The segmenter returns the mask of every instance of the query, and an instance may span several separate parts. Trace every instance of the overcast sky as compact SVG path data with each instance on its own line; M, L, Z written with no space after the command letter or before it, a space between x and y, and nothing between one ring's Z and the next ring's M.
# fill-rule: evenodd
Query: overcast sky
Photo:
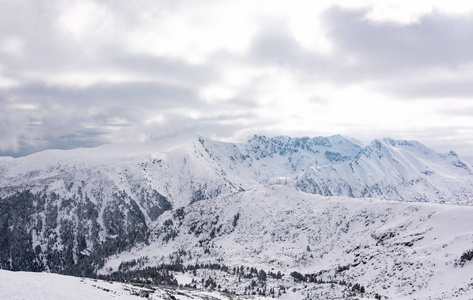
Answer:
M141 142L183 134L195 133L226 141L241 141L253 134L303 136L324 136L338 134L355 137L365 142L381 137L417 140L438 151L454 150L464 154L473 154L473 2L461 1L320 1L251 1L110 0L92 1L0 0L0 155L19 156L45 149L87 147L113 142Z

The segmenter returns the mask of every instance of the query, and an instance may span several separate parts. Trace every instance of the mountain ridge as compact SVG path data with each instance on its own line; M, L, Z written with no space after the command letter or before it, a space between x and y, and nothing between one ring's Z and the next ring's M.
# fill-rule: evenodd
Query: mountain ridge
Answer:
M107 172L106 177L119 185L124 185L115 175L130 172L127 164L135 170L130 175L140 181L148 181L158 172L171 172L185 168L190 178L197 174L200 187L213 180L217 185L210 189L195 187L193 195L180 195L178 191L170 192L169 181L180 177L175 174L167 174L166 179L160 178L161 182L167 181L166 187L158 183L160 193L172 198L187 198L191 202L199 198L195 193L220 195L221 188L231 192L260 185L287 182L301 188L306 192L312 193L353 197L379 197L392 200L468 203L473 199L473 178L470 163L453 152L440 154L416 141L395 140L388 138L376 139L362 148L343 136L293 138L286 136L267 137L255 135L245 143L228 143L211 140L201 136L170 139L141 145L121 144L71 150L48 150L21 158L0 160L0 195L7 196L6 187L25 182L28 188L35 188L33 182L38 179L38 186L42 186L39 175L45 179L86 169ZM419 192L407 187L411 183L431 189L435 186L440 190L433 193ZM146 171L153 163L162 167ZM461 184L453 184L453 178L459 180ZM206 170L205 174L198 173L202 170ZM180 181L177 186L183 185ZM185 202L177 204L182 206Z

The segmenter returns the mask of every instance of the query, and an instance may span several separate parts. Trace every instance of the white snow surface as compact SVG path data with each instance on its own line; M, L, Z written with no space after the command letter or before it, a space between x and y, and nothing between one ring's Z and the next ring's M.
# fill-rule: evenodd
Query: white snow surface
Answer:
M214 291L199 291L188 289L180 289L165 287L148 286L144 287L139 287L128 284L116 282L97 280L46 273L16 272L0 270L0 295L1 299L10 300L28 300L32 299L45 300L81 300L85 299L90 300L105 300L109 299L124 300L152 299L157 300L188 300L192 299L199 300L262 299L268 299L263 297L247 297L228 295Z

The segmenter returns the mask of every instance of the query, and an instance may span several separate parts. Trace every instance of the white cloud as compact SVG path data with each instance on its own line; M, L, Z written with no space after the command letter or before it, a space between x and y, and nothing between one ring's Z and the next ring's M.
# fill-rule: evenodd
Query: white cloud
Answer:
M111 22L113 15L109 14L107 7L96 1L77 0L60 3L59 12L56 21L57 30L61 31L70 37L77 40L81 40L92 37L102 31L106 30L106 24Z
M20 56L24 55L24 43L22 39L20 37L16 36L10 36L12 37L7 37L3 38L0 47L0 51L12 56Z

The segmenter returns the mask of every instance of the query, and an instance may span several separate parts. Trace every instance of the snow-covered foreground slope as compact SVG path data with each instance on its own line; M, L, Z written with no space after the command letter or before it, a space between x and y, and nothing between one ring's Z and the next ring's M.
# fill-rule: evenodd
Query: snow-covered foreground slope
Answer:
M131 270L162 264L181 264L185 266L219 264L227 266L228 270L213 270L209 267L200 267L195 273L191 268L183 275L179 272L175 273L181 284L190 283L192 277L197 287L203 286L202 279L213 278L221 287L237 293L251 293L257 288L266 290L266 296L272 287L277 297L281 286L286 287L286 293L282 293L281 298L293 292L302 297L310 296L331 299L338 297L360 297L361 293L352 293L353 285L358 284L365 288L364 296L373 297L377 294L390 299L450 299L456 296L466 299L473 298L473 262L460 257L473 248L473 207L420 203L411 203L369 199L356 199L305 194L284 186L273 186L265 188L238 193L192 204L184 209L168 211L159 218L152 230L153 236L149 245L142 245L132 250L110 258L101 272L105 274L125 269L127 263ZM247 267L274 273L280 272L285 275L278 280L268 275L263 284L256 275L248 276ZM322 283L307 283L311 277L306 277L301 283L295 282L291 272L308 274ZM129 262L141 257L141 264L135 266ZM236 273L234 269L243 266L246 271L240 274ZM252 279L258 282L254 290L250 288Z
M10 300L28 300L32 299L43 300L62 300L66 299L71 300L105 300L109 299L126 300L150 299L159 300L188 300L192 299L199 300L261 299L267 299L262 297L245 297L226 294L215 291L199 291L195 290L153 286L139 287L135 285L107 281L97 280L45 273L15 272L0 270L0 295L1 299Z

